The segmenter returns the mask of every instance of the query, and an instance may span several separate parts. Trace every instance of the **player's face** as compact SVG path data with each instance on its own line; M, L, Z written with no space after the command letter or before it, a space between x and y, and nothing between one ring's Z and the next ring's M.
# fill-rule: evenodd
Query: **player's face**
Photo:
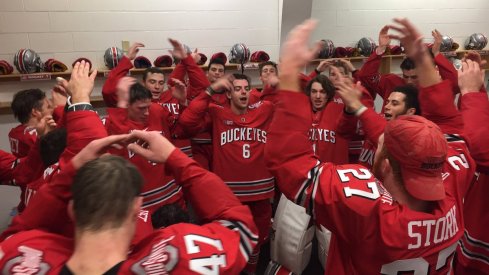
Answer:
M387 103L384 108L384 113L385 119L389 121L395 119L399 116L401 115L405 115L407 113L405 101L405 94L398 92L393 91L389 96L387 100Z
M151 104L151 100L150 99L147 99L143 100L138 100L128 106L128 115L129 119L134 120L132 121L143 123L147 123L149 116L149 108Z
M340 76L347 76L346 71L345 73L345 68L341 67L335 67L340 71L340 75L339 75L337 75L334 71L330 70L329 73L329 78L333 85L337 85L335 84L338 83L339 79Z
M46 98L45 97L42 101L42 104L40 108L38 109L34 109L33 115L38 119L40 119L48 115L52 115L53 111L53 107L50 101Z
M230 100L231 107L236 109L240 111L246 110L248 106L250 91L250 87L248 81L244 79L236 79L232 82L234 87L233 91L228 92L228 97Z
M209 68L207 74L208 81L212 83L223 76L224 76L225 70L224 66L220 64L212 64Z
M260 79L265 86L268 82L270 76L277 76L277 72L274 66L272 65L265 65L262 69L260 76Z
M416 85L414 86L418 85L418 77L414 69L410 70L402 70L403 78L407 84Z
M327 102L327 95L321 84L318 82L314 82L313 84L312 82L310 97L311 103L314 111L318 111L323 109L325 106Z
M159 73L148 73L148 74L144 83L144 86L151 92L153 99L159 99L162 92L163 92L165 79L164 80L164 75Z

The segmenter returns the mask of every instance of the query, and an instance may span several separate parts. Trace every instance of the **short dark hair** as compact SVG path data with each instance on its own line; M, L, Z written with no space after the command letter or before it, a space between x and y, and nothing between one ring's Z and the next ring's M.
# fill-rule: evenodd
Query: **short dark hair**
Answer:
M305 89L305 93L308 97L310 96L313 83L317 82L321 84L322 88L326 91L327 101L331 100L334 96L336 91L336 88L328 77L320 74L315 77L309 81Z
M259 63L259 74L261 75L263 68L268 65L274 67L276 71L278 71L277 66L277 64L275 62L271 61L267 61Z
M163 228L179 223L190 223L190 217L189 213L182 208L178 203L164 205L160 207L153 213L151 217L153 229L157 229Z
M140 100L152 99L152 95L150 91L140 83L136 82L130 87L129 94L129 104L132 104L137 101Z
M220 58L213 58L215 59L211 59L208 65L207 70L209 70L213 64L222 65L224 69L224 71L226 71L226 67L224 61Z
M412 70L416 68L414 61L410 58L405 58L400 65L400 68L403 70Z
M251 86L251 80L249 76L243 74L235 73L233 75L234 79L247 80L248 84L248 86Z
M418 90L415 86L411 85L404 85L402 86L398 86L393 89L393 92L397 92L401 93L405 95L405 99L404 99L406 110L410 108L415 108L415 115L421 115L421 111L418 96Z
M64 150L66 146L67 140L67 133L65 128L57 128L40 137L39 147L41 158L43 162L46 167L58 162L60 156Z
M119 156L107 155L91 161L82 166L76 174L73 181L71 189L73 196L73 207L76 228L81 230L96 231L120 227L130 213L133 204L133 200L140 194L143 184L143 179L137 168L128 161Z
M148 75L151 74L162 74L164 77L164 71L157 67L149 67L151 68L147 68L144 72L143 77L143 81L146 81Z
M17 120L22 124L27 123L29 120L31 115L32 109L42 109L43 100L46 98L46 94L42 90L38 89L26 89L28 90L23 90L16 93L11 104L11 108L14 115Z

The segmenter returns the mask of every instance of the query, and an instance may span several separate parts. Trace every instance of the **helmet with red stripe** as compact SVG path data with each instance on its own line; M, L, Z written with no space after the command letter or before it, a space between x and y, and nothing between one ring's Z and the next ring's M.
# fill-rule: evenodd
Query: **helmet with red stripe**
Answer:
M465 44L465 48L468 50L480 50L484 49L487 45L488 41L487 37L483 34L481 33L474 33L466 40Z
M364 56L368 56L374 51L376 47L376 43L375 42L372 38L367 37L363 37L365 38L362 38L358 41L357 46L358 49L360 54Z
M39 55L34 51L30 49L21 49L15 54L14 59L14 64L17 69L20 73L25 74L39 72L41 71L43 67L43 63L41 60Z
M104 54L104 61L106 66L110 69L112 69L118 65L118 63L123 56L123 50L117 47L111 47L107 49Z
M239 64L243 64L249 61L250 57L250 51L248 47L243 43L238 43L234 45L233 45L230 51L229 58L229 62L232 63Z

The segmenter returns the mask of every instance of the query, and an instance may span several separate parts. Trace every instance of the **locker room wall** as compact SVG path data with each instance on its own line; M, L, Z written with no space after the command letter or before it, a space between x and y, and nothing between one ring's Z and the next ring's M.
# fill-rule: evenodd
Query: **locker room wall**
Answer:
M466 38L477 31L489 35L489 1L483 0L468 0L464 1L454 0L411 0L407 1L377 0L373 1L353 0L313 0L311 16L320 20L316 31L312 37L317 40L324 39L331 39L337 46L354 46L363 37L370 37L378 42L378 32L385 25L391 23L391 19L397 17L408 17L424 34L426 42L432 42L431 31L436 28L441 32L450 36L460 45L462 50ZM398 66L392 66L392 69L398 69ZM393 40L393 44L398 43Z
M227 54L232 45L239 42L245 43L251 51L262 50L268 52L273 60L278 59L279 37L279 7L281 0L253 0L239 1L217 0L142 0L138 1L126 0L47 0L43 1L33 0L0 0L0 58L12 62L15 52L22 48L31 48L38 52L43 60L54 57L69 66L78 57L88 57L96 67L104 70L103 53L110 46L121 46L122 40L143 42L146 46L140 53L152 60L163 54L167 54L170 45L167 41L168 37L176 38L210 57L213 53L221 51ZM40 88L48 92L55 81L38 81L29 83L13 82L0 82L0 101L10 101L14 93L20 90L30 88ZM0 229L5 225L4 218L11 207L18 201L17 188L1 186L0 191ZM17 123L11 115L0 115L0 149L10 151L7 133ZM103 81L98 80L94 91L95 95L100 94ZM251 72L254 84L259 84L256 72Z

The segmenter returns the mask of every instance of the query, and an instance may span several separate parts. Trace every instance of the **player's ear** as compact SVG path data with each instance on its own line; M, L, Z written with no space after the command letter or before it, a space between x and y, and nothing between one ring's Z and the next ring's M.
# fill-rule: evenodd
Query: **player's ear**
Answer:
M231 99L231 91L226 91L226 97L229 99Z
M68 215L73 222L75 221L75 217L73 207L73 200L70 200L68 204Z
M410 108L406 111L406 115L415 115L416 111L416 109L414 108Z

